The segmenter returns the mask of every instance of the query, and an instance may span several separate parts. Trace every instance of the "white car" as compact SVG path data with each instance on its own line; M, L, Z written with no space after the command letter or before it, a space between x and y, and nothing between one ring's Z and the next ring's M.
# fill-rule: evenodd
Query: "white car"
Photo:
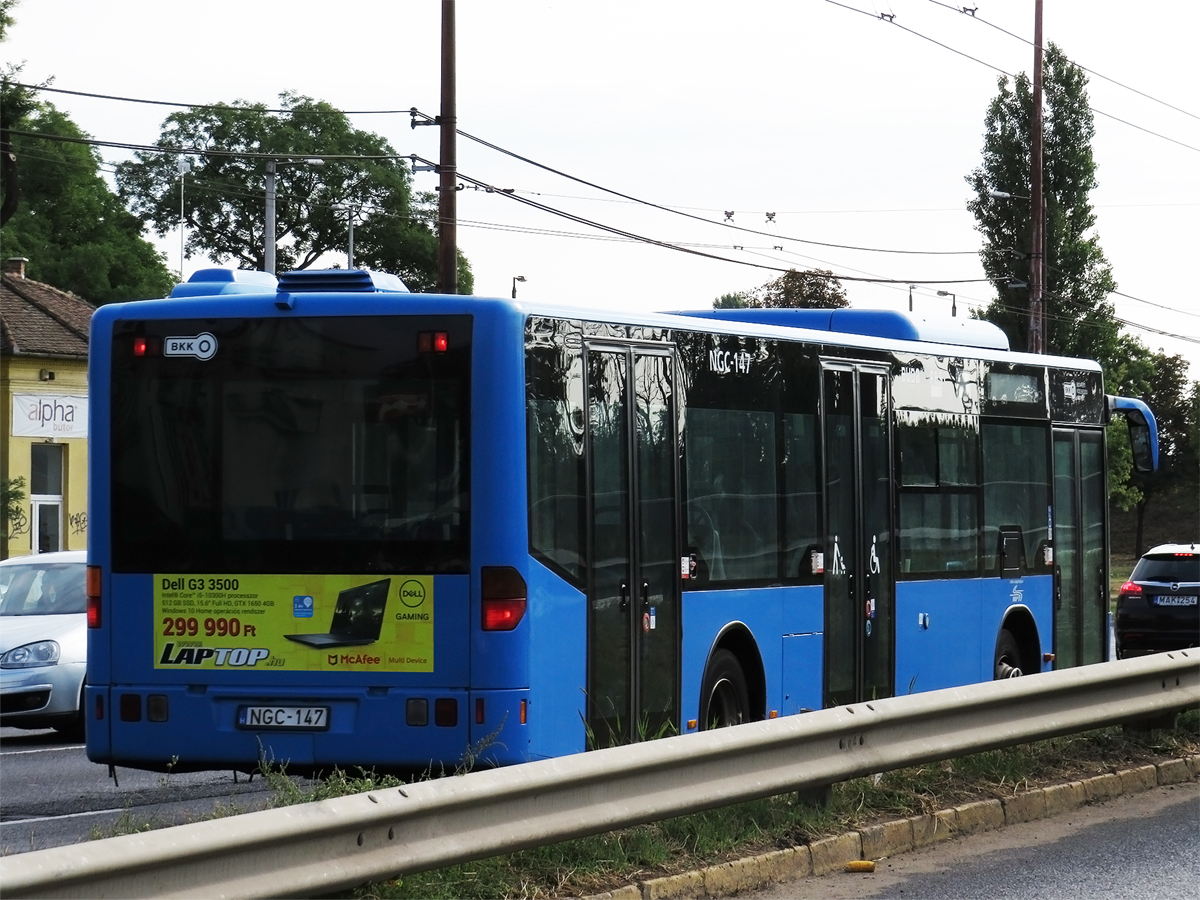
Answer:
M65 551L12 558L0 561L0 725L24 728L54 728L81 738L83 731L82 692L86 674L87 638L86 611L86 551Z

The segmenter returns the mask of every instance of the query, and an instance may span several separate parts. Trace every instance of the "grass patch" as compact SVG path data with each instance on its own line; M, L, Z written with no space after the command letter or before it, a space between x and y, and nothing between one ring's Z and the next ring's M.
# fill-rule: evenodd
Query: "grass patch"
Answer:
M1183 714L1174 730L1139 732L1115 727L997 750L834 785L829 805L823 809L802 801L793 793L746 803L368 885L340 895L364 900L402 898L549 898L597 893L639 881L796 845L891 819L928 813L975 800L1008 797L1022 791L1200 752L1200 710ZM356 791L391 785L367 780L333 778L321 789L325 794L354 784Z

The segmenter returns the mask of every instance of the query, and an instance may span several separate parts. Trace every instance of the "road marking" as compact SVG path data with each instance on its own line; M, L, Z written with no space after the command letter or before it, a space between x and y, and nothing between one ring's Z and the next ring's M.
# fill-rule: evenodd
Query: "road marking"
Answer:
M77 745L68 745L60 747L43 748L28 750L8 751L6 750L0 751L0 756L30 754L48 752L55 752L63 750L73 750L84 749L86 745L81 744Z
M110 814L119 814L128 810L122 808L112 809L89 811L72 814L67 814L52 816L48 816L6 819L0 823L0 827L9 825L42 822L59 820L78 817L83 817Z

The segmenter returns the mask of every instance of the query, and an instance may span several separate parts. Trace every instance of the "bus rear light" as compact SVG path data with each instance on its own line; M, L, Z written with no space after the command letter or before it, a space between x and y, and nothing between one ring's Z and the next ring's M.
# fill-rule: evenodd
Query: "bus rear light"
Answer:
M482 697L476 698L475 705L475 723L482 725L485 721L485 704L484 699Z
M458 722L458 709L457 698L436 698L434 705L434 724L441 727L455 727Z
M418 333L418 352L423 353L445 353L448 349L448 332L441 331L437 332L422 331Z
M120 720L124 722L140 722L142 717L141 696L137 694L122 694L120 698L119 707Z
M139 358L160 356L162 349L162 342L160 338L154 337L137 336L133 338L132 349L133 356Z
M424 698L411 698L406 701L406 724L412 727L424 727L428 725L428 700Z
M510 631L515 629L525 614L527 590L525 581L515 568L504 566L483 567L481 571L482 627L483 631Z
M100 628L102 623L101 588L101 568L97 566L86 566L86 606L87 626L91 629Z
M146 710L147 720L151 722L168 722L169 712L168 699L166 694L152 694L147 696Z

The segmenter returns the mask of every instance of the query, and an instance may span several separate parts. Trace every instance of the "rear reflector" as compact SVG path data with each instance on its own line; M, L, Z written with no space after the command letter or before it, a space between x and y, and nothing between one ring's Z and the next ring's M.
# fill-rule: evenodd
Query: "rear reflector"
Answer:
M510 631L515 629L525 614L527 593L526 584L518 571L511 567L483 567L481 571L481 591L482 629L486 631Z
M124 722L140 722L142 717L141 702L141 696L137 694L122 694L120 698L119 707L119 712L120 720Z
M453 727L457 725L458 719L458 713L457 700L454 698L437 698L434 704L434 717L435 725L443 727Z
M97 566L86 566L86 592L87 598L86 611L88 628L100 628L102 623L101 594L101 568Z
M476 698L475 705L475 723L482 725L485 721L485 703L483 698Z
M97 694L95 697L94 714L94 718L99 721L104 719L104 703L102 694Z
M522 699L520 702L520 724L524 725L527 724L527 700Z

